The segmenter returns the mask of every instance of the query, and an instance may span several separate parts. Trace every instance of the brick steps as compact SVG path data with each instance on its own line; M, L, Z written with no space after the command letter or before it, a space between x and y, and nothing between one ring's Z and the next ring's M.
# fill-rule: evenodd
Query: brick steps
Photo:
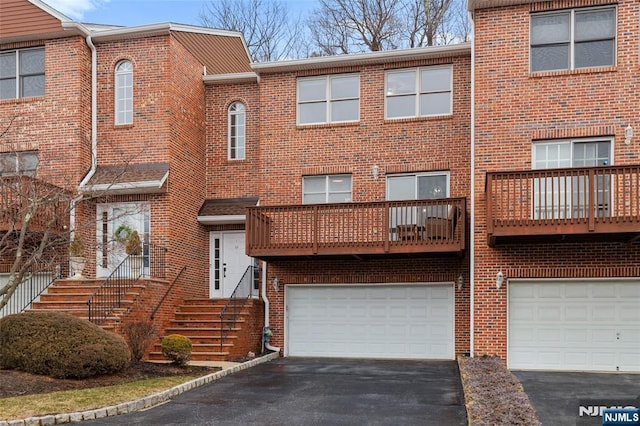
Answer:
M234 351L234 347L239 341L238 335L246 325L246 319L249 314L253 301L247 301L233 324L233 320L225 316L224 320L220 320L220 313L228 300L216 299L185 299L175 312L169 326L165 330L165 335L178 334L188 337L192 342L192 349L191 360L198 361L224 361L229 359ZM163 336L160 336L149 355L149 360L165 360L161 352L161 340ZM221 343L221 333L224 329L224 337Z
M52 311L63 312L88 320L88 307L87 302L92 295L98 290L104 281L103 279L85 279L81 280L64 279L58 280L47 289L40 297L39 301L32 302L32 310ZM120 322L123 315L127 313L146 286L140 283L136 283L129 291L122 295L121 300L121 306L113 309L111 313L101 325L102 328L111 331L115 331Z

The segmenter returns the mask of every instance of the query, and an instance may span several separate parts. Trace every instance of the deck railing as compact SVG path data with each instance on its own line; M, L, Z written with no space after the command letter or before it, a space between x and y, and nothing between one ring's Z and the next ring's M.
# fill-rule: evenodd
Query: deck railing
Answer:
M57 232L64 231L64 225L68 225L70 193L61 188L40 180L27 176L0 176L0 231L6 231L12 227L17 230L21 229L25 216L29 213L31 217L29 223L29 229L33 231L43 231L47 229Z
M466 198L447 198L443 199L392 201L361 203L346 203L250 207L247 212L247 249L250 256L261 258L318 255L374 255L437 252L461 252L465 245Z
M640 164L629 166L606 166L518 171L496 172L488 172L486 179L487 211L487 230L490 237L502 236L570 234L607 233L630 233L640 231Z

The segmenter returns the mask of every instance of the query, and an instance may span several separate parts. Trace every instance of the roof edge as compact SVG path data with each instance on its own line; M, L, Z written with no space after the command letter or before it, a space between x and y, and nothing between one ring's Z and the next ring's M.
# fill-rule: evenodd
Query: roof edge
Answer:
M333 67L340 66L363 65L375 63L382 63L414 59L417 57L425 58L455 56L467 55L471 53L471 43L468 42L452 45L423 47L406 49L371 52L331 56L316 57L303 59L272 62L256 63L250 65L257 72L274 72L293 71L328 68Z
M205 84L227 84L236 83L253 82L257 82L259 78L258 74L254 72L245 72L241 73L219 74L207 75L203 76L203 80Z
M94 41L111 41L120 39L124 39L132 37L146 37L160 35L166 35L173 31L186 32L190 32L202 34L229 37L235 37L242 38L242 34L238 32L205 27L201 27L182 24L178 24L169 22L158 23L128 27L125 27L94 32L92 37Z
M39 8L62 22L69 22L73 21L73 20L60 12L58 10L39 0L28 0L30 3Z
M542 2L548 0L467 0L467 10L472 12L479 9L484 9L502 7L513 6L525 4L535 3Z

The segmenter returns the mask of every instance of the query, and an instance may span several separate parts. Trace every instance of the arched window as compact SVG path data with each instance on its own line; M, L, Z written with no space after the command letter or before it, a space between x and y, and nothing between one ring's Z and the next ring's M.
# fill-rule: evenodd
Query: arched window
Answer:
M127 60L117 63L115 70L115 125L130 124L133 122L133 67L131 62Z
M246 124L246 109L244 104L240 102L234 102L229 106L228 113L228 159L233 160L240 160L245 159L245 146Z

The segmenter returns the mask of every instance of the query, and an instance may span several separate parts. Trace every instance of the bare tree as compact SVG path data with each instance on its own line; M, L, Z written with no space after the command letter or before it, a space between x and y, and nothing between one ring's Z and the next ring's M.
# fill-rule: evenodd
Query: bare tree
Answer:
M296 58L307 53L307 47L300 19L291 17L285 3L278 0L213 0L206 4L200 15L201 24L205 26L237 31L242 33L253 60L260 62Z
M312 30L313 41L322 54L335 54L350 53L360 51L377 51L397 48L401 30L400 17L400 9L403 5L397 0L319 0L320 5L309 20L309 26Z
M467 40L469 28L466 15L454 9L464 10L464 6L460 0L319 0L319 6L308 20L308 25L311 29L313 42L319 54L328 55L366 51L375 51L399 48L408 48L446 44Z

